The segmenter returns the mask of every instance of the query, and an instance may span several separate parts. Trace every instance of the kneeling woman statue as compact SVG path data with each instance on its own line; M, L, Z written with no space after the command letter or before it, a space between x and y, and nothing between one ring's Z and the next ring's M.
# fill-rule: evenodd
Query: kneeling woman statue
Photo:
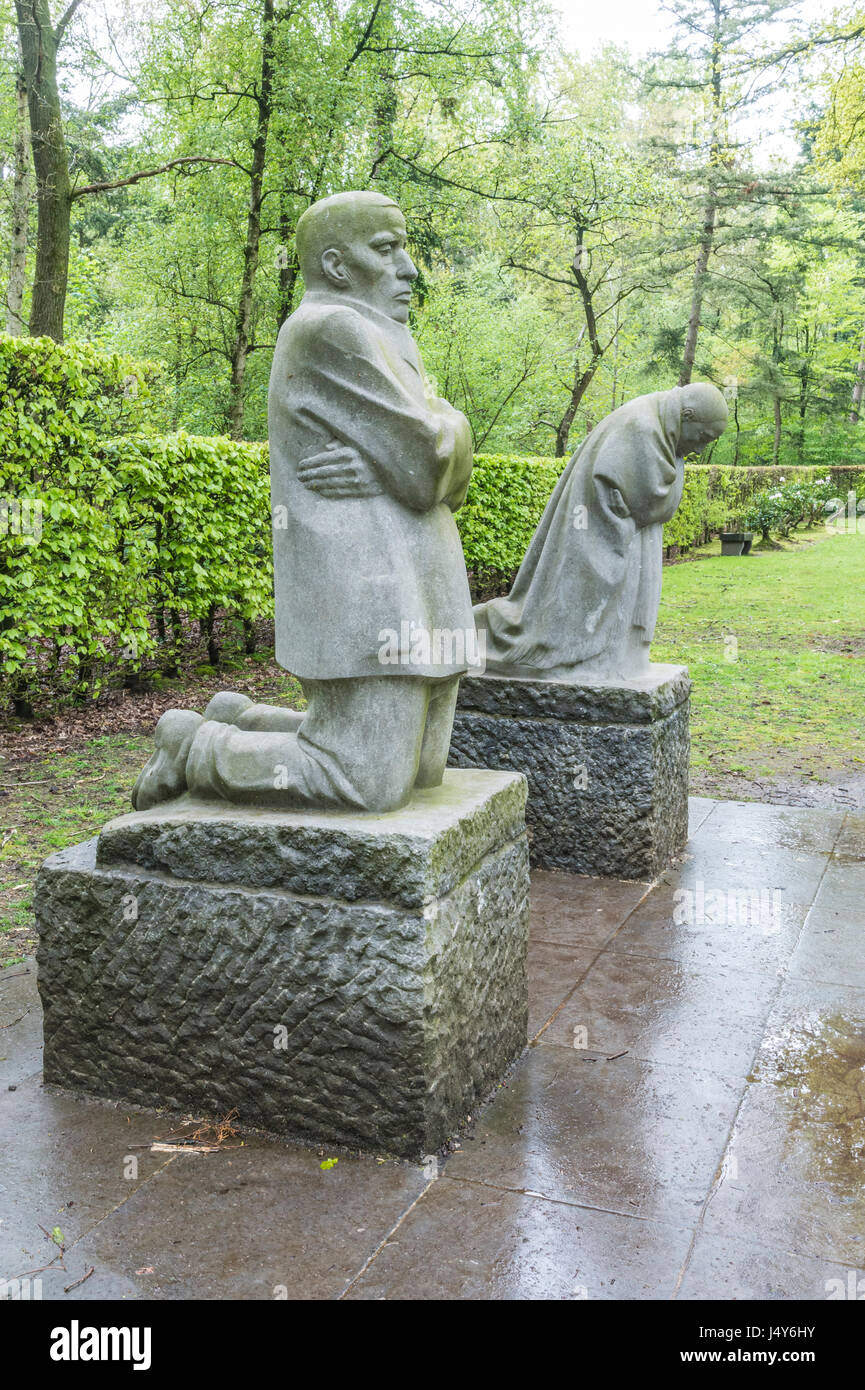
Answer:
M486 645L486 671L497 675L565 681L639 679L649 674L649 655L660 599L664 523L672 518L682 497L685 455L698 452L723 433L729 413L722 393L710 384L696 384L639 397L614 411L595 428L569 462L547 506L509 594L474 607L479 635Z

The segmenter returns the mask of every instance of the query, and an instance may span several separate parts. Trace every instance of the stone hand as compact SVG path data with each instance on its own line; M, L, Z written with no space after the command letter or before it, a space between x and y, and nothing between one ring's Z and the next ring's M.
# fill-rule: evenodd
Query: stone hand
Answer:
M351 498L366 497L378 494L382 489L371 468L356 450L348 446L340 446L337 441L332 441L324 449L301 460L298 466L298 477L305 486L323 496L333 498Z
M621 519L627 519L632 515L620 490L612 486L609 490L608 499L610 509L615 515Z

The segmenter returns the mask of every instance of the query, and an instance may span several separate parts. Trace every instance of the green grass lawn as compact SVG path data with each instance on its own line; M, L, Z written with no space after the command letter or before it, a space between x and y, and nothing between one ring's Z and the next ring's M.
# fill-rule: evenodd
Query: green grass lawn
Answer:
M653 660L687 663L694 683L692 699L692 782L697 790L717 788L720 779L730 775L755 779L796 775L822 781L836 780L839 773L865 772L865 535L830 536L818 529L786 549L759 550L748 557L708 559L667 567Z
M865 774L865 536L828 536L820 529L782 549L761 550L746 558L706 558L666 567L654 660L687 663L694 682L692 702L692 790L709 794L760 798L760 779L831 781L844 774ZM128 810L131 785L151 750L147 736L121 733L97 738L0 771L0 965L12 963L32 947L32 892L36 871L45 855L96 834L105 821ZM294 702L299 689L287 678L270 676L259 685L263 697ZM212 692L188 683L178 690L176 703L202 709ZM227 673L210 684L231 686L232 676Z
M24 763L0 760L0 968L16 962L34 948L32 900L35 877L42 860L52 852L95 836L108 819L131 811L130 794L134 781L153 749L150 737L146 734L121 733L82 740L72 748L54 747L48 757L31 759ZM251 677L265 701L303 706L300 685L260 655L245 662L240 682L235 671L205 680L201 675L172 683L167 702L203 711L215 689L245 686Z
M95 739L74 750L32 763L0 778L0 954L0 968L18 961L33 945L32 891L39 864L50 853L96 835L105 821L130 809L129 796L132 784L149 753L149 740L142 736L120 735Z

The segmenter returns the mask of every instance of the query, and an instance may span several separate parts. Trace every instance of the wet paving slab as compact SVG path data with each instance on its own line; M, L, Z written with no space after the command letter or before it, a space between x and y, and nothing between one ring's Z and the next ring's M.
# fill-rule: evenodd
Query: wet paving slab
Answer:
M355 1281L345 1297L351 1300L552 1300L669 1299L674 1291L676 1274L687 1253L691 1233L688 1229L555 1202L486 1185L444 1178L418 1203L369 1267Z
M790 974L796 977L820 983L836 983L865 989L865 929L862 924L862 915L846 910L816 905L808 916L797 946L790 960Z
M529 1009L528 1036L532 1040L547 1026L592 967L598 953L590 948L574 947L545 942L530 941L527 966L529 983Z
M96 1225L114 1214L139 1186L147 1182L167 1161L164 1155L152 1153L149 1146L155 1134L164 1132L165 1119L151 1114L130 1111L44 1088L38 1075L0 1094L0 1279L16 1279L55 1260L60 1246L71 1247ZM57 1271L41 1276L47 1285ZM62 1284L70 1283L67 1272Z
M749 974L722 967L706 971L687 967L675 961L602 952L542 1035L544 1043L610 1054L626 1053L644 1062L688 1067L696 1056L702 1068L724 1076L744 1077L749 1070L779 984L773 977L754 973Z
M713 876L682 889L661 881L611 938L606 949L618 954L649 956L677 961L702 969L730 968L742 973L755 973L779 978L797 946L811 907L809 903L792 902L758 886L753 908L750 891L743 899L740 879L730 885L719 871L709 864L705 871ZM734 894L731 906L730 891Z
M865 812L861 811L847 813L835 845L833 857L836 861L862 863L865 859Z
M40 1073L42 1068L42 1025L41 1006L35 986L36 979L35 963L18 965L0 973L0 1091Z
M653 885L536 872L532 887L529 1048L495 1095L474 1117L451 1156L420 1165L342 1153L327 1167L328 1152L250 1134L211 1154L161 1153L150 1144L171 1130L174 1119L42 1088L39 1002L32 962L0 975L0 1278L39 1277L44 1299L290 1299L443 1300L837 1299L865 1295L865 815L855 813L694 799L687 852Z
M837 1301L865 1296L865 1271L829 1260L798 1255L782 1249L773 1249L735 1237L711 1235L699 1232L675 1297L682 1300L702 1301L709 1300Z
M829 867L830 852L807 849L771 849L751 841L733 842L716 837L711 817L690 840L681 861L661 876L661 881L676 889L693 891L702 884L704 893L734 891L745 897L755 894L778 895L781 901L792 904L811 904Z
M563 945L600 948L610 940L634 910L651 892L652 886L649 882L623 881L571 876L563 873L535 870L532 875L531 910L531 940Z
M655 1066L626 1055L609 1061L606 1056L543 1044L531 1048L509 1083L480 1118L472 1140L448 1160L447 1176L531 1193L551 1200L694 1226L721 1160L741 1093L733 1080L689 1067Z
M270 1300L275 1299L326 1300L340 1297L431 1181L419 1165L340 1155L334 1167L322 1169L319 1151L252 1138L242 1147L230 1147L214 1155L179 1154L129 1198L110 1220L94 1227L72 1251L78 1267L91 1267L117 1284L126 1284L137 1298ZM100 1281L87 1281L90 1297L100 1297Z
M707 1206L703 1224L706 1232L733 1235L748 1229L759 1231L764 1244L800 1255L840 1261L857 1268L865 1264L865 991L790 978L784 986L767 1023L765 1035L751 1072L726 1155L724 1172Z
M845 813L802 807L770 806L754 802L710 802L710 814L702 819L699 830L708 832L718 840L730 843L758 845L774 850L803 851L829 854L833 850L845 819ZM689 832L692 836L696 833L692 824Z
M821 881L814 903L815 908L846 914L851 921L860 920L865 906L865 861L839 861L833 857Z

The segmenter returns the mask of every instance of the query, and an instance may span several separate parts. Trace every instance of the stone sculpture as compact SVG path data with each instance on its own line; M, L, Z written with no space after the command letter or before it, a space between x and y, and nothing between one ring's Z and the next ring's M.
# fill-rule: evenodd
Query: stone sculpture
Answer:
M724 431L729 413L722 393L707 383L640 396L611 413L597 426L570 460L547 506L509 594L474 608L479 633L485 644L487 672L504 676L564 681L638 680L650 674L650 648L660 602L663 524L671 519L681 500L684 477L683 455L699 451Z
M269 405L278 660L301 679L309 708L302 714L220 691L204 711L168 710L157 725L156 750L132 792L135 811L105 825L97 838L54 855L44 863L36 892L46 1082L143 1105L213 1116L237 1109L242 1122L292 1137L417 1158L441 1148L525 1047L527 1031L528 847L525 823L526 780L516 770L445 770L460 673L479 664L468 581L453 514L463 501L473 462L468 422L429 385L407 324L413 267L400 209L377 193L347 193L315 203L298 223L298 251L307 291L281 330L272 368Z
M204 716L174 709L161 716L155 734L156 751L135 784L132 804L140 811L184 793L273 808L348 808L383 811L405 805L414 789L439 786L447 759L459 676L469 667L476 635L464 559L453 515L464 500L473 462L468 420L432 391L407 323L415 268L406 249L406 224L398 206L381 194L350 192L315 203L297 223L297 248L306 289L300 306L281 328L271 371L269 401L277 660L300 679L309 704L305 715L257 705L227 691L214 698Z

